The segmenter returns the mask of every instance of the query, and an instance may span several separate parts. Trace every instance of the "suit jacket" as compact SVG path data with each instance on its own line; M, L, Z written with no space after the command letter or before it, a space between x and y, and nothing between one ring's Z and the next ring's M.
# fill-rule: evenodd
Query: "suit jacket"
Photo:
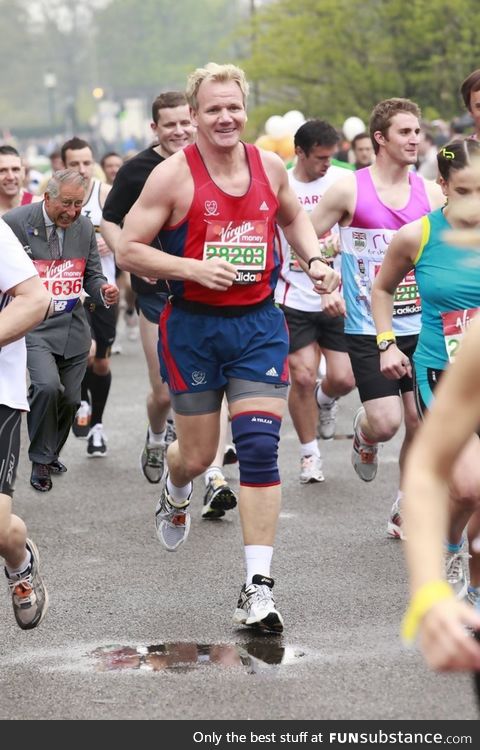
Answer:
M39 325L25 337L27 346L46 345L55 354L69 358L89 350L91 341L90 329L82 303L79 300L73 310L48 319ZM92 222L81 214L76 221L64 231L62 258L86 258L84 288L87 293L98 304L105 306L100 293L101 286L108 281L103 274ZM27 253L33 260L50 259L46 228L42 210L43 202L37 202L10 210L2 217L14 232Z

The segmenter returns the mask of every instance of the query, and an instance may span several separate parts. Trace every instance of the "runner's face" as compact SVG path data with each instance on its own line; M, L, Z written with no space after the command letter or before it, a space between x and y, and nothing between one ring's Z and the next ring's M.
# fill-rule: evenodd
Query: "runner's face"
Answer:
M474 228L480 226L480 161L478 158L475 163L462 169L451 171L447 182L440 177L440 183L448 202L448 218L453 221L456 227L463 228Z
M362 167L371 165L374 160L374 152L372 144L370 138L362 138L357 141L354 148L355 163Z
M90 182L92 180L94 172L94 161L92 152L89 147L85 147L85 148L73 150L68 148L65 155L65 168L74 170L78 172Z
M324 176L331 164L331 159L337 151L337 146L325 146L317 145L312 147L308 155L298 146L295 150L297 157L297 165L296 172L299 177L308 181L313 181Z
M186 104L176 107L160 109L158 113L158 120L157 124L152 123L152 130L156 134L162 155L166 158L193 142L195 133L195 129L190 118L189 106Z
M200 85L197 95L197 110L192 112L192 119L202 137L216 147L229 149L237 145L247 119L242 93L237 83L233 81L223 83L205 79Z
M401 165L407 165L416 164L418 157L418 146L420 139L420 126L417 117L411 113L401 112L393 116L392 121L384 138L378 130L376 134L385 153L389 156L391 160Z
M11 198L19 194L25 174L21 159L13 154L0 155L0 194L7 198Z
M116 175L123 163L123 161L120 156L109 156L104 160L103 165L103 170L105 174L108 184L113 184Z
M470 93L470 105L469 109L474 121L474 125L477 135L480 134L480 91L475 91Z
M58 197L54 198L49 195L49 193L45 193L45 208L50 219L59 227L65 229L69 227L80 215L85 195L85 191L83 187L69 183L65 183L61 185Z

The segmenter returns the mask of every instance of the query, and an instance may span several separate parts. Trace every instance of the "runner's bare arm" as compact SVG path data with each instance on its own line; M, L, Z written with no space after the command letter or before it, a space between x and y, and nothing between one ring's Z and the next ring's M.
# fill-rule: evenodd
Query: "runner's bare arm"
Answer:
M401 281L414 266L414 262L421 246L422 234L422 223L420 219L402 227L397 231L389 245L379 272L375 279L372 290L372 312L378 334L392 329L393 299L395 291Z
M18 284L7 292L13 297L12 301L4 307L0 314L0 348L22 337L30 330L45 319L50 311L51 296L38 276L34 276Z
M185 217L193 196L193 184L191 175L182 152L178 152L157 166L149 176L139 197L126 216L124 226L116 247L117 255L117 264L123 269L144 277L178 280L192 280L214 290L228 289L236 276L236 271L233 265L217 257L207 261L175 256L151 247L149 243L155 238L164 226L174 225Z
M121 235L121 227L113 222L106 220L102 218L100 228L101 233L107 244L112 250L116 254L116 249L117 243Z
M322 237L337 223L345 227L352 218L356 199L356 182L352 172L339 180L327 190L320 200L318 204L310 215L310 219L316 232L317 237Z
M100 233L97 233L96 240L97 238L97 245L100 256L107 256L114 252L114 245L109 242L107 237L105 237L100 226ZM99 204L102 211L107 197L111 189L111 186L105 183L101 183L99 190Z
M404 489L405 495L403 507L406 530L406 554L412 595L424 584L444 578L444 541L446 537L449 499L449 481L454 463L480 423L480 384L478 378L480 362L480 319L476 319L472 324L460 348L454 364L450 366L435 390L435 401L416 435L414 442L407 456ZM465 625L480 629L480 615L470 607L452 597L431 607L424 616L420 625L421 636L420 645L427 661L434 669L480 669L480 647L465 630Z
M301 206L294 192L289 184L287 173L281 159L273 154L262 152L262 159L273 189L276 190L279 206L277 220L283 231L288 243L293 247L302 267L309 275L314 283L314 290L320 293L331 292L339 285L339 277L337 273L323 262L313 262L309 270L308 263L310 259L320 256L320 252L317 238L307 214Z

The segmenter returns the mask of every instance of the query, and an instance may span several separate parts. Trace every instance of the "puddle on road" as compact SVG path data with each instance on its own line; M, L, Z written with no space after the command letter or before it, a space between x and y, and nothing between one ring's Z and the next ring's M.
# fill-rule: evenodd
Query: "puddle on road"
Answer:
M168 643L146 646L130 646L112 645L100 647L89 654L95 661L95 669L102 672L128 670L140 670L152 672L168 670L184 672L208 666L229 667L242 667L250 674L262 673L295 663L305 656L305 652L298 648L284 645L275 640L269 640L264 638L251 640L241 644L200 644L189 642Z

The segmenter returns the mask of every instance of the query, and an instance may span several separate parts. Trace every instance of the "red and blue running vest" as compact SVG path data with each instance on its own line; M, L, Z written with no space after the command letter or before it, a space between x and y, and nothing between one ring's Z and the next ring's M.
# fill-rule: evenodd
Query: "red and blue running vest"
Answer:
M254 145L244 144L251 178L249 188L243 196L233 196L226 193L215 184L207 170L196 144L185 147L184 152L194 183L194 197L186 217L175 226L164 228L159 234L162 249L169 254L187 258L206 259L218 256L232 263L238 269L234 284L227 291L214 291L192 281L169 281L169 286L174 297L211 306L248 306L257 304L271 297L277 281L279 270L278 239L276 217L279 204L270 184L262 164L259 151Z

